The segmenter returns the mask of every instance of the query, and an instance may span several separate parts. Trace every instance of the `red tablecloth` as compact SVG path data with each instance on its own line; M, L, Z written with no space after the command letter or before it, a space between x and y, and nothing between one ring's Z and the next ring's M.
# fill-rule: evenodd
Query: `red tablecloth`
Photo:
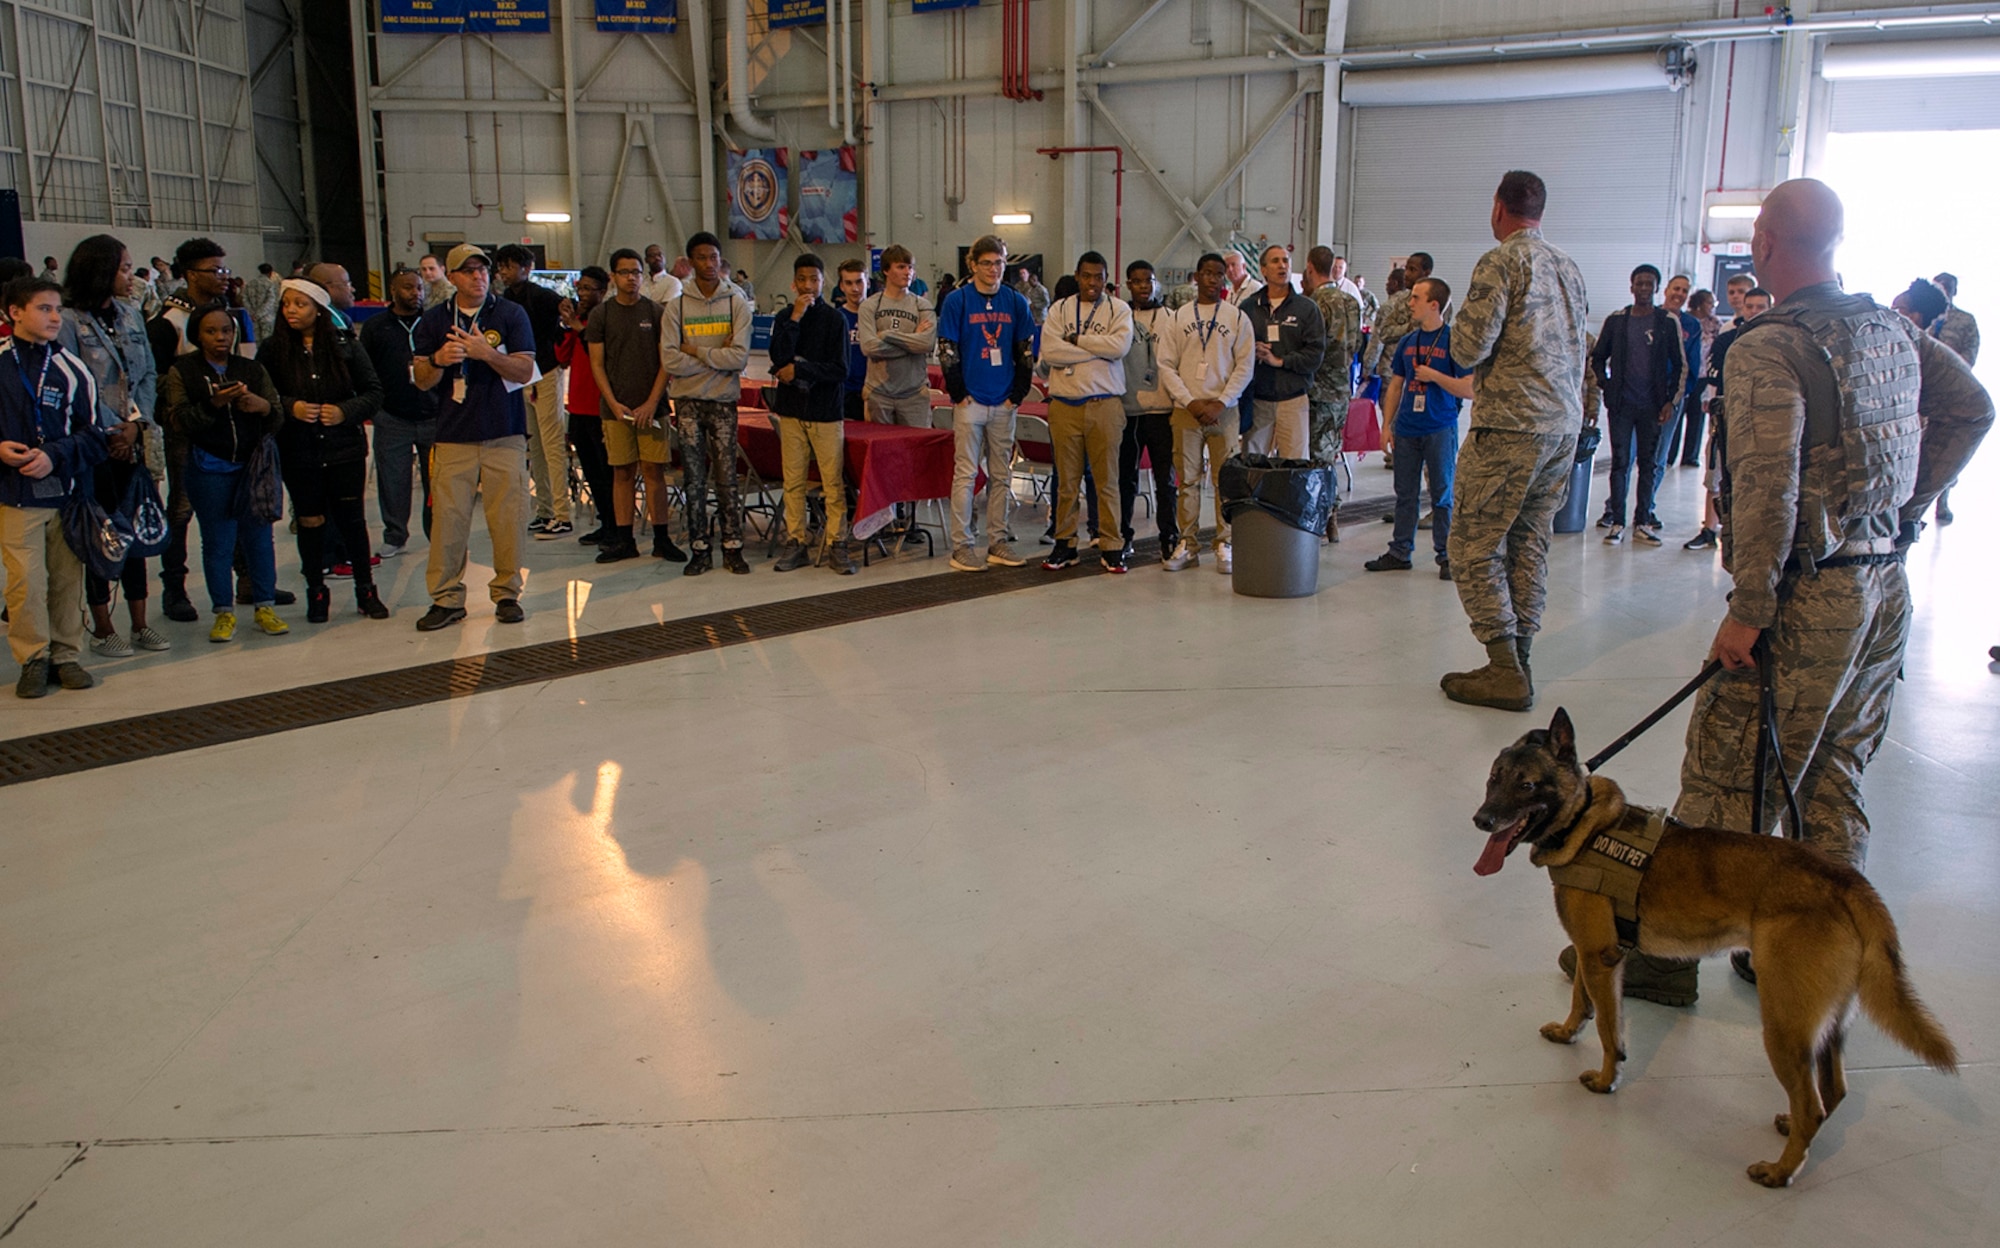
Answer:
M953 435L949 431L844 421L845 471L847 480L856 486L858 496L853 527L857 536L868 537L892 517L894 504L949 497L954 465ZM738 440L759 475L774 486L783 481L782 454L779 437L768 412L738 409Z

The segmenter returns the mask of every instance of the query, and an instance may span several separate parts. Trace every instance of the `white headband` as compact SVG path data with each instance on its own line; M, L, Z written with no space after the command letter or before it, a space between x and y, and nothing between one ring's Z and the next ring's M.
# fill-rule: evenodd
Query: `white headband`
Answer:
M305 279L287 278L282 281L281 286L283 290L299 293L307 297L323 308L331 310L331 301L329 293L318 284Z

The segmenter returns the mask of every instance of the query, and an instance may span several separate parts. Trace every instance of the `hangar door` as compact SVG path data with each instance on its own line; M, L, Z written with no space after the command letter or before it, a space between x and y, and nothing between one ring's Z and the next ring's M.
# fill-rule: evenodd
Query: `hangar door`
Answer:
M1556 98L1434 104L1360 105L1354 109L1348 247L1351 266L1378 289L1394 258L1422 249L1434 255L1439 276L1461 293L1479 256L1493 245L1489 224L1492 196L1502 174L1517 167L1538 173L1550 189L1544 236L1577 260L1589 289L1593 322L1629 300L1629 272L1643 262L1669 271L1680 235L1676 221L1682 169L1682 98L1653 70L1649 88ZM1544 62L1543 74L1561 75L1560 63Z

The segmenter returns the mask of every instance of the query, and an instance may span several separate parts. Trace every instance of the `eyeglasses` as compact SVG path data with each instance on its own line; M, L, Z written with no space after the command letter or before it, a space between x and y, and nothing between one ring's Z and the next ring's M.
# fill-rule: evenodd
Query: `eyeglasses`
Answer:
M1006 267L1006 260L999 258L985 258L972 261L973 268L1002 268Z
M187 274L209 274L222 277L231 276L231 270L226 267L215 267L213 268L196 268L184 270Z

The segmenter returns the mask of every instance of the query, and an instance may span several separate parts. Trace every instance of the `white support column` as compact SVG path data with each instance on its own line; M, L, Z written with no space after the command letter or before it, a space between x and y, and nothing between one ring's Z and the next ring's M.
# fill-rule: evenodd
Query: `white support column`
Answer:
M1090 144L1089 104L1081 74L1082 59L1091 51L1092 0L1066 0L1063 5L1062 56L1063 145L1072 147ZM1089 158L1067 157L1058 160L1062 185L1062 215L1059 256L1045 258L1045 271L1051 274L1069 271L1077 256L1094 245L1090 237L1089 190L1092 163ZM986 205L975 205L975 218L984 218L991 213Z
M373 41L368 32L368 0L349 0L351 30L353 34L353 65L359 166L364 238L369 271L362 285L373 298L386 295L387 250L380 198L381 154L376 139L376 117L371 105Z
M712 39L709 20L708 0L685 0L682 13L687 21L692 61L693 94L696 110L696 156L699 164L701 201L698 216L701 231L716 232L717 214L716 164L717 158L713 103ZM686 242L677 240L677 247Z
M567 232L572 253L568 267L579 268L600 258L582 255L583 226L580 210L580 185L575 76L573 58L574 29L570 10L574 0L561 0L556 17L560 24L561 47L559 84L563 112L569 222ZM626 145L628 151L630 142L628 133Z
M863 101L861 156L863 207L861 238L865 246L885 245L892 240L887 236L890 220L889 194L890 177L884 153L889 149L888 109L874 97L876 88L887 83L889 64L889 23L888 0L865 0L863 19L863 43L862 80L869 85Z
M1335 241L1340 173L1343 159L1340 138L1343 127L1340 87L1342 68L1337 60L1328 60L1323 67L1323 83L1320 95L1320 129L1318 153L1318 172L1312 243L1316 245L1330 245ZM1330 0L1322 51L1331 58L1344 52L1349 0Z
M1778 96L1774 110L1777 131L1772 185L1803 175L1807 148L1807 124L1810 104L1815 45L1811 33L1794 28L1782 35L1777 80ZM1809 16L1812 8L1811 0L1791 0L1795 21Z

